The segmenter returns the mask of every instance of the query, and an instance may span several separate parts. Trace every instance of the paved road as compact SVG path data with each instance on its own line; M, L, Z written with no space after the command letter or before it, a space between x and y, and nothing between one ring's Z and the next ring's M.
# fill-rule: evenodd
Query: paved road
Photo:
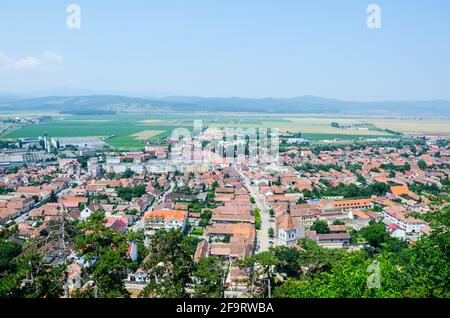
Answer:
M260 209L261 213L261 230L257 230L257 238L260 243L260 248L257 252L267 251L270 246L269 242L269 238L268 231L270 227L273 227L273 223L270 220L269 206L264 195L260 193L258 188L256 185L252 185L250 180L241 170L237 169L244 181L246 187L250 193L251 196L255 198L255 202L256 206Z

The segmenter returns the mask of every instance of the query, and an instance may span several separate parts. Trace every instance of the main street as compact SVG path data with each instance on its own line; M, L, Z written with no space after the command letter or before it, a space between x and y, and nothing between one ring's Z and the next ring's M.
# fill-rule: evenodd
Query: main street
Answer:
M268 231L271 226L270 215L270 208L266 200L264 195L260 193L258 187L252 184L251 181L240 169L236 168L236 169L240 174L244 182L244 183L250 194L255 200L255 204L260 211L261 217L261 229L257 231L257 238L259 242L259 248L256 252L262 252L268 250L270 246L269 241L269 236Z

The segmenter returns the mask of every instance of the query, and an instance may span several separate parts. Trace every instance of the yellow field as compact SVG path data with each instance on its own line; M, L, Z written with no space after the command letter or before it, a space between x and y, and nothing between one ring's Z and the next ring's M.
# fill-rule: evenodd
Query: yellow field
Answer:
M364 135L390 135L386 132L369 130L349 130L330 127L332 122L337 122L341 124L346 125L357 123L370 123L381 129L387 129L404 133L450 133L450 120L446 119L434 119L430 118L420 119L415 119L368 117L323 117L319 116L303 117L298 116L288 117L280 117L281 122L277 120L275 115L273 121L263 121L259 124L249 123L245 123L245 119L242 123L230 123L226 124L220 123L210 123L209 126L219 128L227 127L234 128L279 128L281 132L296 132L320 134Z
M140 140L144 140L149 139L153 137L157 136L165 132L166 131L150 130L147 130L131 135L134 139Z
M368 119L378 127L383 128L389 129L406 133L450 133L450 120L438 119L425 119L421 120L407 119L402 119L394 118L392 119Z
M279 128L281 133L292 132L297 132L317 134L331 134L354 135L378 135L383 136L389 134L381 131L359 130L348 130L331 127L332 121L337 121L342 124L347 124L354 123L356 120L342 119L320 118L283 118L283 120L290 120L288 121L264 121L260 124L232 123L228 124L214 123L209 124L209 127L222 128L222 127L239 128Z
M367 120L360 120L352 118L331 118L301 117L295 118L283 118L292 122L293 123L280 123L280 131L284 132L288 131L293 132L312 133L331 134L356 135L388 135L388 133L380 131L362 130L350 130L331 127L331 122L337 122L343 125L348 125L354 123L367 122L372 123Z
M150 119L152 120L144 120L139 122L145 124L149 124L162 123L166 121L164 120Z

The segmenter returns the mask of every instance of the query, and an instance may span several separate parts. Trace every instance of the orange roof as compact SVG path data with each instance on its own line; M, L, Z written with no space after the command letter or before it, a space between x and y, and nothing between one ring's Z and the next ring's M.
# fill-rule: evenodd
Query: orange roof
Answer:
M330 225L329 228L330 232L347 232L347 226L345 225Z
M370 199L356 199L354 200L336 200L332 202L333 206L336 207L343 207L362 206L370 205L372 204L372 200Z
M399 196L403 194L409 194L410 192L408 186L391 186L391 192L395 195Z
M285 230L290 230L295 228L291 217L290 214L286 213L287 214L284 214L280 222L279 228Z
M150 211L146 213L145 212L144 219L146 219L158 217L163 217L166 221L171 219L175 219L182 222L188 216L188 212L184 211L176 210L158 210L154 211Z
M64 206L77 206L82 203L88 203L88 198L73 196L65 196L61 198L61 201Z
M369 219L370 217L365 213L361 211L355 210L351 212L352 214L358 218L363 219Z
M255 233L255 229L253 225L245 223L238 223L234 224L226 223L216 223L206 229L205 231L205 235L212 234L216 234L218 233L223 234L240 235L248 237L254 237Z
M267 200L270 202L278 201L282 201L287 202L296 201L296 199L295 198L291 196L277 195L270 195L272 196L267 196Z

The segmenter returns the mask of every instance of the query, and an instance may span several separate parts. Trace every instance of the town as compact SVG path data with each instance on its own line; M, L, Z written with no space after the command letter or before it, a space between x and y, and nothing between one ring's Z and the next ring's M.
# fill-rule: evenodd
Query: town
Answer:
M188 139L168 138L157 144L148 143L142 151L119 151L108 147L104 140L94 137L50 137L45 135L36 139L22 139L4 144L0 159L1 286L0 297L11 297L271 297L302 296L306 293L295 279L323 271L350 255L368 254L361 261L362 266L386 251L393 253L410 250L425 237L433 236L433 221L429 216L448 210L450 203L450 135L403 135L392 138L379 138L350 143L315 143L291 134L276 136L269 134L270 142L255 141L256 148L276 142L276 152L251 149L251 138L227 140L219 129L206 129ZM214 147L227 150L217 152Z

